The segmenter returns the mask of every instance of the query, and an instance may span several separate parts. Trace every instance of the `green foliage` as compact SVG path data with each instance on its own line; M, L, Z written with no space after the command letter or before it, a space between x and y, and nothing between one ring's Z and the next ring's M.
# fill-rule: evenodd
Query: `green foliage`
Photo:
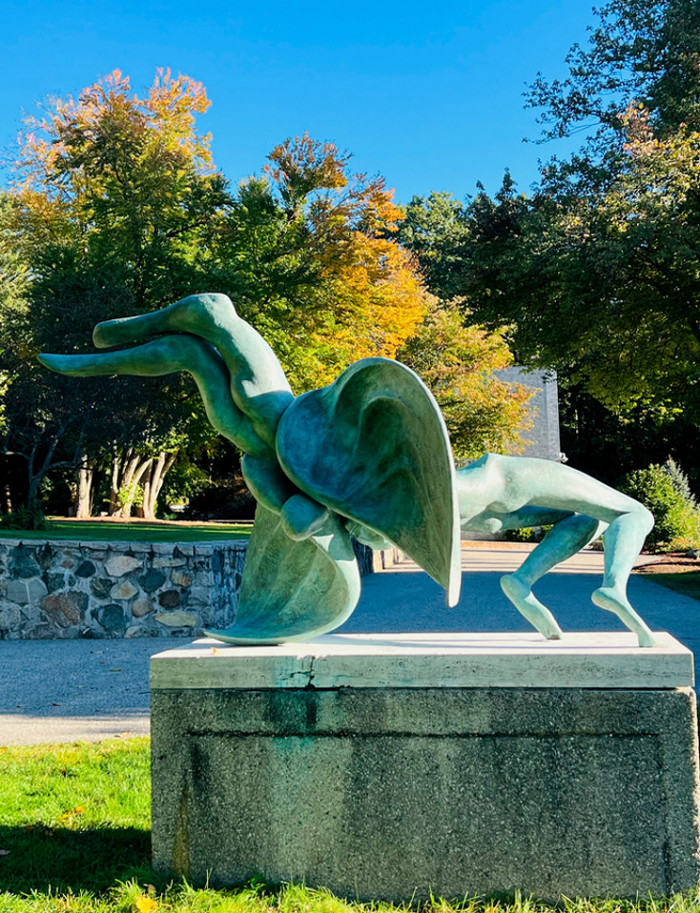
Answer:
M691 507L698 509L697 501L691 490L690 484L687 475L673 459L669 457L663 467L677 493L682 497L683 501Z
M502 537L506 541L530 543L537 543L541 541L549 531L553 528L551 524L537 527L524 527L519 529L505 530Z
M401 243L418 257L430 291L444 300L454 299L460 293L459 278L463 250L468 236L469 228L465 222L462 204L447 192L433 192L427 197L413 197L406 208L406 216L399 226L397 236Z
M9 513L0 514L0 528L8 530L18 530L47 531L52 529L52 524L46 517L39 506L36 504L30 507L23 505Z
M602 190L583 195L571 187L542 187L531 199L519 194L509 179L493 199L481 192L464 210L464 220L470 235L464 246L459 287L474 319L491 328L507 324L518 361L565 372L616 412L646 403L665 409L677 408L680 401L697 401L700 372L700 320L697 278L700 262L696 234L700 239L700 212L695 205L700 171L687 169L691 153L682 142L655 154L658 165L666 160L665 171L675 168L672 178L664 178L629 149L630 169ZM667 179L675 182L673 191L664 189ZM691 186L681 192L680 183Z
M160 510L164 511L167 505L180 505L188 503L193 496L206 489L210 481L209 475L197 464L196 459L201 456L201 448L197 448L195 443L190 440L186 449L182 448L179 452L171 470L167 473L159 499Z
M687 469L693 491L700 490L700 466L696 459L700 446L700 426L695 420L689 399L683 401L685 408L668 409L639 404L621 413L613 412L590 394L581 383L572 382L569 372L560 372L558 376L561 435L561 448L575 467L614 487L622 476L641 466L664 462L670 454Z
M646 547L653 551L673 550L698 547L700 543L700 510L690 491L686 475L671 459L664 465L653 464L645 469L635 471L626 476L619 489L644 504L654 514L655 526L647 538Z
M510 353L500 332L487 333L482 327L463 325L461 314L456 305L435 302L418 330L398 351L397 358L410 367L424 380L435 397L445 419L456 460L474 459L486 451L514 450L524 444L518 431L527 425L526 404L531 394L522 386L502 381L494 373L510 364Z
M117 492L117 502L120 507L124 507L139 506L143 504L143 488L137 483L133 483L127 486L121 486Z

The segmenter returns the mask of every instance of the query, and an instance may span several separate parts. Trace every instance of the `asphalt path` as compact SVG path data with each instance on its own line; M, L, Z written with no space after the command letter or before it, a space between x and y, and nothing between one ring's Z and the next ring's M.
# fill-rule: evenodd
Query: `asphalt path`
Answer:
M129 639L26 641L0 640L0 745L103 740L107 738L149 734L149 657L188 640L171 638ZM498 577L515 569L524 558L530 546L486 543L463 548L463 588L460 603L452 610L445 605L444 591L410 561L366 578L358 607L339 633L498 632L532 630L501 592ZM625 630L616 617L590 604L590 594L600 583L603 554L587 549L546 576L535 589L540 599L550 607L564 631ZM632 603L653 630L668 630L700 658L700 602L675 593L638 575L631 578L629 592Z

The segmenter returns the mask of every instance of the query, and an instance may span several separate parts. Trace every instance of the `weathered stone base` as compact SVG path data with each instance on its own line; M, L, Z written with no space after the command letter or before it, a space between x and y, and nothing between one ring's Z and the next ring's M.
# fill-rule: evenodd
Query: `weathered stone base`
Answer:
M404 671L402 687L378 686L377 640L370 656L330 650L333 635L310 644L271 648L200 648L173 650L152 659L153 861L159 875L183 875L199 884L235 885L257 876L272 884L291 880L326 887L342 896L403 901L435 895L449 898L521 891L542 897L664 895L698 886L698 778L696 702L683 661L674 667L681 688L654 686L663 656L634 648L620 651L637 663L626 687L606 688L595 673L590 687L468 687L471 667L480 682L497 638L482 642L482 656L456 648L430 651L431 635L415 636L407 651L399 636L388 635L386 649L390 663ZM546 664L556 651L535 646L510 660L546 685ZM314 688L314 660L323 666L323 689ZM679 644L675 656L667 649L669 663L688 659ZM648 659L651 688L638 687ZM342 671L330 687L334 659ZM417 687L404 686L414 668ZM597 662L602 647L597 643L590 651ZM446 668L451 687L439 687ZM236 655L245 662L236 672Z

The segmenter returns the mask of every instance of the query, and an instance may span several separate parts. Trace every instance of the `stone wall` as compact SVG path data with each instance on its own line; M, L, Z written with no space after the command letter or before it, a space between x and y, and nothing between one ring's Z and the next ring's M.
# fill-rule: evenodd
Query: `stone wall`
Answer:
M231 540L212 543L181 544L161 544L100 542L0 540L0 638L42 639L88 637L144 637L200 634L203 628L223 628L233 623L247 547L247 540Z
M223 629L234 623L248 540L229 540L211 543L163 544L0 539L0 639L28 639L130 637L200 635L204 629ZM364 545L354 543L362 577L390 561L393 553L374 553Z

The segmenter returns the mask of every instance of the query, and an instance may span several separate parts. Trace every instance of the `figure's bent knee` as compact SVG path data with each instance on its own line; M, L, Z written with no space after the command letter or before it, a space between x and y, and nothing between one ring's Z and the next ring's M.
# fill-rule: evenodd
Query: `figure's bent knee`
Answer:
M193 295L180 299L165 310L178 310L188 312L199 315L209 315L229 310L235 314L235 308L230 298L226 295L222 293L204 293Z
M640 522L647 536L653 528L655 523L655 519L652 513L644 506L640 504L639 507Z
M625 517L629 521L633 521L634 525L641 535L645 537L650 533L655 523L655 519L650 510L640 503L635 501L633 507L619 519L624 521Z
M185 297L163 309L135 316L104 321L97 324L93 332L93 343L100 348L131 342L168 332L192 332L196 334L201 331L203 327L216 325L218 319L225 319L227 315L236 316L235 308L228 296L218 293L207 293Z

